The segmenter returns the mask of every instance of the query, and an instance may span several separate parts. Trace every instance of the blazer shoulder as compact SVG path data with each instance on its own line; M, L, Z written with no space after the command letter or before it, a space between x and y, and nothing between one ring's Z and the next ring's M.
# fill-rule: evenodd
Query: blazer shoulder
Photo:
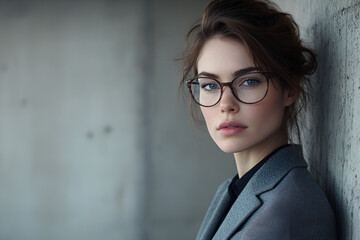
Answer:
M208 212L211 212L211 209L219 205L227 196L228 188L232 180L232 178L230 178L226 180L219 185L209 207Z
M303 168L294 168L282 179L274 189L259 196L262 200L264 205L264 214L268 211L273 212L271 213L280 212L273 215L274 219L282 218L282 220L288 222L288 226L290 239L336 239L336 223L334 214L325 194L317 182L316 182L307 169Z
M314 208L318 207L316 205L321 205L331 207L324 192L320 186L311 175L306 168L294 168L279 182L277 187L274 188L273 194L277 194L279 191L284 193L283 197L278 199L280 200L282 199L286 201L290 204L294 204L299 207Z
M200 228L198 233L196 239L210 239L216 231L216 227L222 216L222 214L226 208L230 203L230 200L228 195L227 192L228 187L231 182L231 178L229 178L220 185L217 190L207 211Z

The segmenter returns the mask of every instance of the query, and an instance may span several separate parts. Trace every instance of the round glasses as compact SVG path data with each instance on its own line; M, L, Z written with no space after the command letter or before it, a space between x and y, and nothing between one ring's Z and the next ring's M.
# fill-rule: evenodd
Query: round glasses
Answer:
M269 80L272 77L276 77L277 75L273 73L266 72L252 71L254 72L249 72L236 76L231 82L221 83L216 79L211 77L201 76L196 77L191 79L186 82L192 96L196 103L204 107L210 107L216 105L220 100L223 94L224 88L226 86L228 86L237 100L243 103L250 104L258 103L264 99L268 92Z

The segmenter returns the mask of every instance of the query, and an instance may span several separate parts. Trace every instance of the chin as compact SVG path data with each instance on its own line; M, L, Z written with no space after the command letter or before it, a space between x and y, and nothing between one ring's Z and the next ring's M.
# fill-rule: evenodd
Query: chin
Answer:
M253 139L246 138L246 140L242 138L241 139L235 138L230 138L228 139L215 139L218 140L214 142L217 144L217 145L223 152L228 153L233 153L242 152L248 150L253 147L260 143Z
M223 152L228 153L233 153L240 152L246 150L246 148L244 147L240 147L239 145L231 144L227 145L223 144L217 144L218 146Z

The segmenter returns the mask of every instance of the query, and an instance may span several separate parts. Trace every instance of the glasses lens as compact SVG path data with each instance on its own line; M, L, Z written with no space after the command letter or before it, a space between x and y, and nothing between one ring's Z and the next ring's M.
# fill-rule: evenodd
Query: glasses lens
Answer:
M233 88L234 88L238 98L242 101L246 103L255 103L261 101L265 96L267 92L267 80L265 76L263 74L255 72L240 76L234 80L233 84Z
M205 78L201 77L196 79L191 82L191 92L194 98L197 103L203 106L211 106L217 103L221 95L221 87L217 81L213 79Z

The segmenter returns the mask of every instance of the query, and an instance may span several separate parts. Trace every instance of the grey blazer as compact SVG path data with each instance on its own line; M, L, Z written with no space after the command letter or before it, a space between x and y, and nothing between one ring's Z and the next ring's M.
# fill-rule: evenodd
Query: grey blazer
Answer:
M207 212L197 236L196 240L206 240L210 239L219 240L231 239L244 240L331 240L336 239L336 232L335 217L324 193L306 169L307 165L303 158L301 146L297 145L293 145L282 149L277 152L255 173L232 206L219 228L218 225L230 201L230 199L227 189L232 179L227 179L218 189L212 202Z

